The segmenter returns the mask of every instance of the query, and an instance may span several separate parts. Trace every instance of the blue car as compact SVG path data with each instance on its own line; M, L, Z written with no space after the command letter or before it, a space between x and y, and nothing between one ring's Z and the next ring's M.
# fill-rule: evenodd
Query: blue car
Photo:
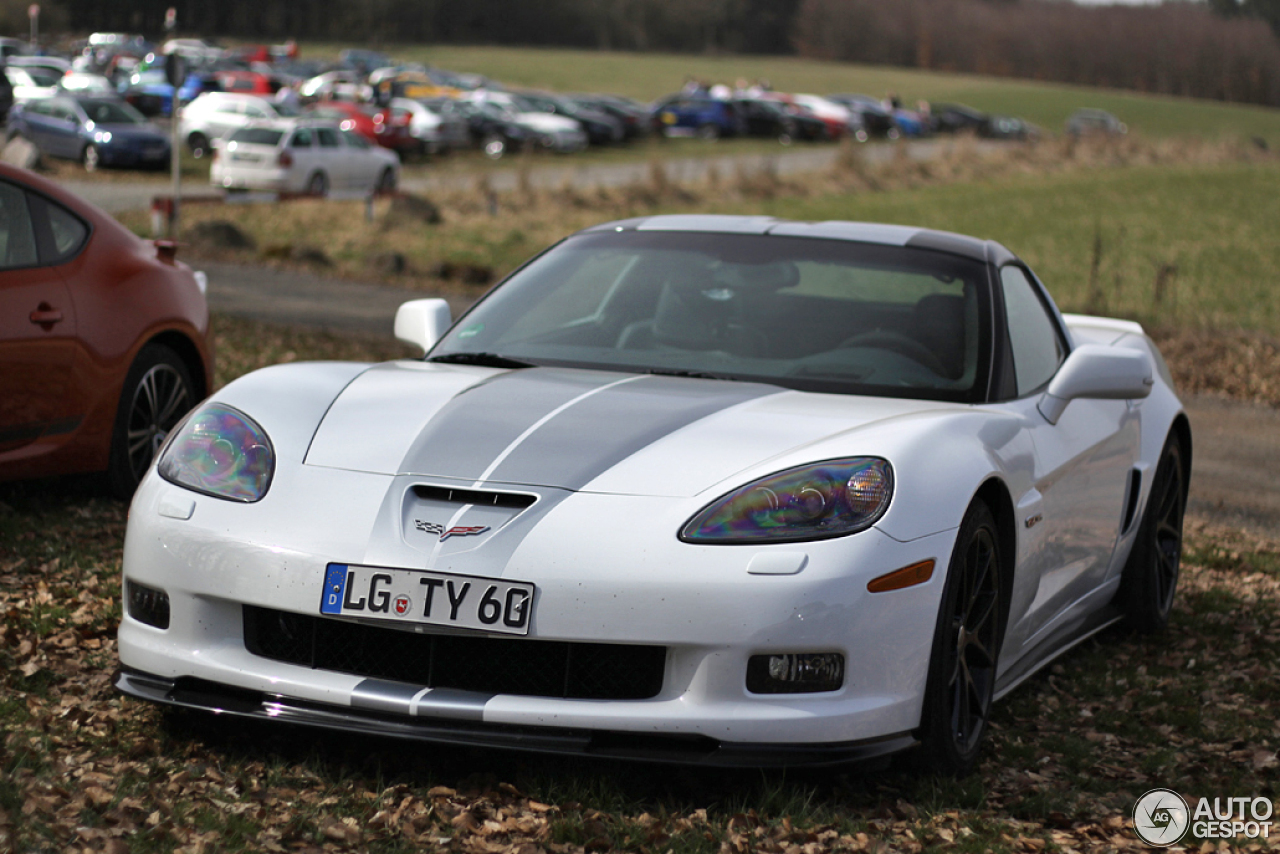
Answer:
M153 116L157 115L168 116L172 114L174 87L168 82L163 67L152 67L133 73L127 82L120 85L119 90L124 100L146 116Z
M698 94L671 96L656 103L651 112L655 131L665 136L696 136L706 139L716 139L723 136L736 136L745 132L744 121L734 102Z
M102 97L51 97L13 105L8 118L8 138L22 136L32 142L43 155L79 161L91 172L104 165L161 169L170 161L170 143L168 137L131 106L117 99Z

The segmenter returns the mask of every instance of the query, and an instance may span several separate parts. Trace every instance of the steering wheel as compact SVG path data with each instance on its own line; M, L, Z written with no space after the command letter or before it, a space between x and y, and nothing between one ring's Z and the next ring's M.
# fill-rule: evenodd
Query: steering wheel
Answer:
M890 330L881 329L855 335L841 342L839 348L868 347L891 351L917 362L939 376L946 376L947 372L945 367L937 356L922 343L904 334Z

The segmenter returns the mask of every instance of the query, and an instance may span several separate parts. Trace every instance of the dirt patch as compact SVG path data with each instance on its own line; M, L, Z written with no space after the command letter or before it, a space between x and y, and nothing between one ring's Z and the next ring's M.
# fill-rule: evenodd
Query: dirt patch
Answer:
M1265 404L1280 408L1280 340L1264 334L1242 331L1159 329L1151 332L1170 367L1180 393L1206 395Z

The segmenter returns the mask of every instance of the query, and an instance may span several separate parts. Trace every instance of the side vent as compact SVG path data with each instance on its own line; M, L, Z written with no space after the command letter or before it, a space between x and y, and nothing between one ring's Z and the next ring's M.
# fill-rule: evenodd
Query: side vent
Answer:
M1134 522L1140 494L1141 484L1141 473L1136 469L1132 469L1129 478L1125 514L1121 530L1125 533L1129 531Z
M472 505L484 507L500 507L521 510L533 505L537 499L535 495L443 487L428 485L415 485L412 490L419 499L462 505Z

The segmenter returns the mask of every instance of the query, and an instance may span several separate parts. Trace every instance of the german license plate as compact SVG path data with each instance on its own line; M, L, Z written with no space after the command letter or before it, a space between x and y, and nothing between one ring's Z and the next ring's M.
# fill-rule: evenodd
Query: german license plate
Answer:
M335 563L327 566L320 610L323 614L372 618L416 624L424 624L474 629L488 632L528 635L535 587L532 583L433 572Z

